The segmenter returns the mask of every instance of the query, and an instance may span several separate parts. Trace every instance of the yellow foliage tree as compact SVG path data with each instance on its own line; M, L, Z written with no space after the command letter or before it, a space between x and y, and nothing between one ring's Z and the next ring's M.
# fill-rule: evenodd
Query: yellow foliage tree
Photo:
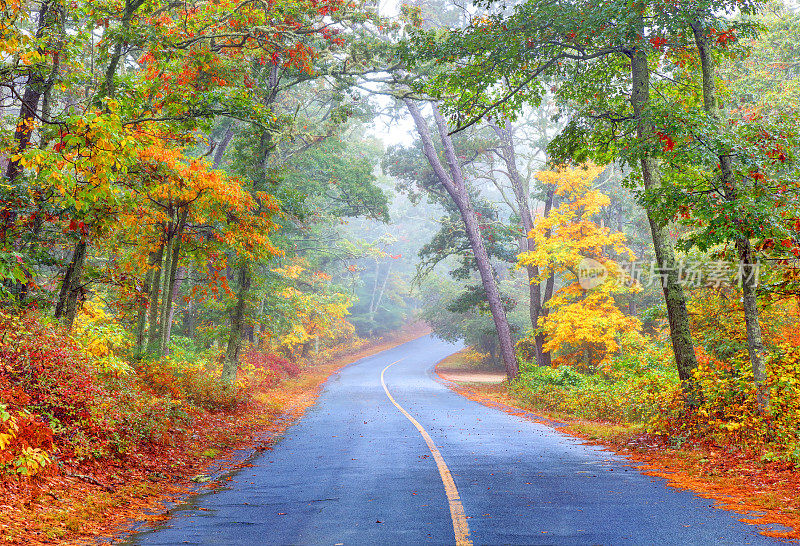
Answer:
M278 295L282 300L290 305L291 312L284 315L289 321L282 332L275 332L277 344L287 352L297 356L306 357L314 340L325 342L352 335L353 327L346 319L351 302L350 297L330 288L330 277L324 273L310 270L306 261L300 258L289 259L283 267L272 269L272 272L280 276L285 284ZM281 320L266 320L267 324L277 323Z
M555 185L560 204L545 217L538 219L528 236L535 241L535 249L518 255L518 266L537 266L540 273L539 282L551 276L561 279L562 286L548 303L549 313L539 319L538 328L546 334L545 349L555 354L554 364L566 364L593 370L604 365L619 348L615 338L619 333L638 330L641 324L635 317L627 316L617 307L614 296L640 289L621 282L620 266L611 256L634 258L633 252L625 246L625 235L598 224L596 220L602 208L610 203L608 196L593 188L592 184L602 171L602 167L588 165L575 168L563 168L538 173L537 177L542 183Z

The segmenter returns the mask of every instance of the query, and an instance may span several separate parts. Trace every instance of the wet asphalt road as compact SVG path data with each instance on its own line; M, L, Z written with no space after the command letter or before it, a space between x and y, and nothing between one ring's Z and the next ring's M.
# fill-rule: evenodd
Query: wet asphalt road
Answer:
M385 366L402 359L385 371L385 384L396 401L431 435L455 481L473 544L775 544L780 542L757 534L755 527L739 523L732 514L711 508L712 501L667 487L662 479L645 476L611 453L585 444L546 426L466 400L435 380L431 367L459 347L426 337L354 363L330 379L316 405L273 447L253 460L253 466L239 470L225 488L195 496L175 510L175 516L158 529L129 537L129 545L211 544L311 544L334 545L369 544L455 544L450 508L437 464L419 431L389 400L380 381Z

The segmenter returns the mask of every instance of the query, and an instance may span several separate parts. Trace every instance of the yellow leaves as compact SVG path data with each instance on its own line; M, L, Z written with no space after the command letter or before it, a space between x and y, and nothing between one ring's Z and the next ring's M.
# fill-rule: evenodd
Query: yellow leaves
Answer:
M119 356L126 344L125 333L121 325L107 313L105 308L97 299L84 302L75 321L73 334L78 345L87 353L92 356L95 368L103 372L117 376L130 374L134 370Z
M289 263L283 267L271 269L272 272L293 280L299 279L301 274L307 269L298 263Z
M633 253L625 245L625 236L596 223L594 219L610 201L608 197L591 186L602 171L602 167L589 165L577 168L564 168L536 174L542 182L556 185L556 193L562 197L562 203L545 217L537 220L529 235L534 241L534 249L518 256L518 266L538 266L540 273L539 282L554 275L561 278L563 285L547 304L551 311L538 325L547 335L546 349L558 353L557 362L593 367L602 366L619 348L616 337L619 333L637 331L640 327L639 321L622 313L616 305L614 295L633 290L616 282L620 268L610 256L611 252L633 259ZM595 282L588 283L581 277L583 264L588 260L608 274Z
M20 56L20 60L23 65L28 66L40 63L43 61L43 57L39 52L34 50L24 52Z
M589 190L593 181L603 172L604 167L597 166L590 163L576 168L564 167L560 167L553 171L542 171L536 174L536 178L546 184L551 184L556 186L556 195L572 195L581 196Z
M9 446L11 442L16 436L16 435L12 433L4 434L0 433L0 450L5 450Z

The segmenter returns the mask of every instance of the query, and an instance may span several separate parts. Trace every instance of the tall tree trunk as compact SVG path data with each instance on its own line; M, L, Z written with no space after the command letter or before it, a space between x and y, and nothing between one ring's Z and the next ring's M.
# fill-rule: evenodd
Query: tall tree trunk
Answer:
M369 330L369 335L371 336L374 329L373 324L375 312L375 303L379 280L380 264L377 258L375 260L375 275L373 280L373 284L370 301L368 309L368 314L370 323Z
M436 152L428 127L417 105L411 99L403 99L413 119L423 144L423 150L439 181L444 187L459 210L473 252L499 340L501 356L508 378L513 379L518 375L518 369L511 332L489 257L484 245L478 224L448 130L447 124L435 103L431 103L436 124L444 150L445 158L449 168L449 174L444 168Z
M375 305L373 311L373 317L379 308L380 308L383 296L384 296L386 287L391 270L391 263L388 263L384 278L379 291L377 300L375 301Z
M40 99L54 83L53 69L57 70L60 48L59 44L63 33L63 7L60 0L44 0L41 5L36 35L36 39L43 39L48 32L52 35L49 43L38 48L38 53L44 56L54 55L54 65L47 76L38 66L33 66L23 94L20 112L15 133L16 149L21 152L29 145L32 134ZM5 175L8 180L13 182L22 172L22 167L18 160L13 160L8 163Z
M86 258L87 243L82 238L76 245L73 255L73 258L69 268L70 274L68 280L65 280L66 288L65 301L63 309L63 322L68 330L72 329L77 313L79 306L78 301L84 289L82 282L82 276Z
M178 266L171 294L171 303L169 308L164 337L164 354L169 355L169 344L171 337L172 329L175 313L177 308L174 303L183 280L185 279L186 269L184 266Z
M147 314L149 297L153 285L154 271L153 267L155 264L157 254L154 252L149 253L148 265L149 267L145 279L145 283L142 292L147 296L148 300L141 303L138 315L135 338L134 353L137 357L141 355L144 349L145 331L147 320Z
M251 285L251 275L249 269L249 264L245 263L241 265L239 272L239 285L236 304L231 315L231 330L229 339L226 350L221 377L223 381L229 385L232 385L236 377L239 361L239 357L241 350L243 326L246 308L247 299Z
M182 236L186 220L188 216L188 205L178 213L179 217L174 227L171 244L169 248L169 266L166 271L164 287L164 299L162 310L160 350L159 351L161 356L167 355L169 339L171 332L171 322L173 301L175 295L177 274L181 248Z
M148 324L148 333L147 352L151 354L155 352L159 338L159 326L158 322L159 314L159 300L161 289L161 275L163 267L164 253L166 241L161 241L155 257L155 267L153 270L153 277L150 294Z
M59 295L54 312L54 316L57 320L61 320L66 316L69 305L71 291L78 290L80 287L79 280L75 280L80 278L85 261L86 243L82 238L76 244L70 261L61 284ZM71 321L68 321L68 328L71 329ZM75 301L78 300L76 295Z
M161 297L157 311L158 319L158 330L150 333L151 345L151 351L158 356L163 356L163 337L165 330L166 322L168 294L171 287L170 280L172 268L173 254L173 247L174 223L171 221L167 229L166 240L164 248L164 260L160 290Z
M76 248L75 256L80 256L80 262L76 264L75 260L62 281L62 292L66 292L66 302L64 306L65 323L71 328L78 305L78 298L81 292L74 288L82 285L82 275L86 258L86 242L82 239L78 245L82 245L82 252L78 253ZM113 94L113 73L122 55L121 42L111 57L104 84L101 87L96 98L97 101ZM130 24L133 12L143 4L145 0L128 0L126 4L126 11L123 15L122 22L126 29ZM51 4L61 7L60 0ZM63 25L63 13L61 19ZM57 47L56 51L61 50Z
M226 130L220 142L217 144L213 159L213 168L217 169L220 167L224 154L230 143L234 134L234 125L232 121Z
M119 41L114 46L113 52L110 55L103 82L98 93L97 99L101 99L107 97L114 97L115 93L115 84L114 79L119 63L124 55L123 48L125 41L125 34L130 28L134 14L144 3L145 0L126 0L124 9L120 23L122 34Z
M36 121L36 115L41 97L47 98L59 71L59 63L64 37L64 10L61 0L43 0L40 8L36 34L36 40L48 40L36 49L42 57L52 56L52 64L45 73L44 62L32 66L23 94L14 137L16 150L21 153L29 146ZM4 204L0 213L0 239L4 244L8 242L8 231L12 229L18 217L17 209L12 198ZM4 185L13 188L24 170L19 159L10 159L6 168ZM27 284L14 281L4 281L11 291L21 302L27 295ZM42 107L48 108L49 100ZM39 198L34 195L34 199L38 202ZM47 117L43 111L43 118Z
M184 334L187 338L194 340L195 334L196 311L193 299L190 298L187 304L186 310L184 316L183 326Z
M739 229L735 240L741 274L743 302L748 350L757 393L757 401L760 412L766 413L769 403L769 394L766 388L766 352L764 347L759 317L760 313L757 298L757 272L759 265L755 260L751 241L740 221L737 217L734 221ZM707 35L708 31L700 21L696 20L691 24L701 63L703 81L702 90L704 109L709 116L716 122L721 132L725 130L722 125L723 118L716 92L715 65ZM718 156L723 192L727 201L734 202L738 200L738 183L730 150L726 150Z
M656 219L650 210L646 210L653 239L656 261L660 271L666 274L666 282L662 283L670 329L670 333L677 369L687 405L697 405L699 395L693 373L697 366L697 362L692 341L685 293L678 279L678 269L673 246L666 224ZM637 121L637 137L642 141L652 141L655 137L655 130L647 116L650 100L650 72L646 52L639 47L630 52L632 84L631 102ZM660 171L657 160L650 156L641 157L640 164L645 191L650 191L658 188L661 182Z
M547 317L550 309L546 304L553 298L555 277L551 276L544 282L544 290L542 296L542 304L539 311L539 316L543 319ZM548 367L552 365L552 353L544 350L544 345L545 339L543 333L539 333L535 338L537 349L542 354L542 365ZM547 192L544 207L543 216L548 217L555 203L556 195L556 187L552 186ZM546 239L551 236L552 230L546 230L545 235Z

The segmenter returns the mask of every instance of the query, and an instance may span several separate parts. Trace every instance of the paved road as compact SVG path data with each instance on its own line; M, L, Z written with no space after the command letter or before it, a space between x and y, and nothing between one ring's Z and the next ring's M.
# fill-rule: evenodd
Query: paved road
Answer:
M710 508L712 502L665 486L664 481L642 475L613 454L581 443L548 427L486 407L456 395L433 378L432 365L460 347L425 337L350 365L330 379L316 405L274 446L232 477L227 488L191 498L163 528L131 537L129 544L312 544L335 545L366 544L454 544L460 531L462 543L501 544L774 544L778 542L757 534L754 527L739 523L731 514ZM457 492L444 487L449 475ZM444 464L438 464L434 452L439 452ZM420 430L429 434L429 445Z

